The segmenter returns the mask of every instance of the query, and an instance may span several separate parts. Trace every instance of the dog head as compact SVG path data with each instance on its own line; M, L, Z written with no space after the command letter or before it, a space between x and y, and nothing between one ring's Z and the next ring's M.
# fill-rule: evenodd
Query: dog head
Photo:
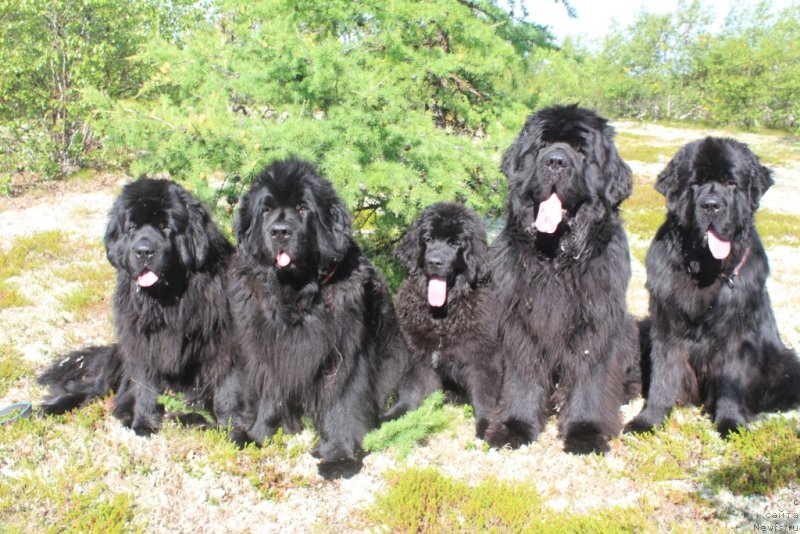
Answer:
M427 293L428 303L434 307L443 307L449 299L457 298L485 279L487 275L487 244L484 226L474 211L460 204L443 202L432 205L424 210L406 232L395 250L395 255L407 269L409 275L417 284L419 291Z
M274 267L278 273L295 275L315 271L323 274L332 268L343 258L351 243L351 216L329 182L320 176L314 167L306 162L291 159L273 163L260 172L247 193L242 197L235 225L241 255L257 260L260 264Z
M629 168L620 157L613 142L614 131L605 119L590 110L573 106L548 107L530 116L523 129L503 157L502 169L508 179L509 187L508 217L511 225L539 240L557 241L572 233L572 243L561 243L560 250L580 253L586 246L584 234L590 233L589 227L598 223L617 210L621 202L632 193L632 175Z
M197 271L205 267L209 260L210 250L226 251L230 246L217 228L204 206L184 189L172 181L143 178L126 185L112 207L104 239L108 260L119 271L126 272L142 288L158 287L174 276Z
M659 175L654 188L666 197L668 211L676 224L690 235L695 248L703 250L718 260L725 260L731 253L732 243L746 238L754 224L754 215L762 196L773 183L770 172L749 149L746 145L729 138L709 137L689 144L681 148Z

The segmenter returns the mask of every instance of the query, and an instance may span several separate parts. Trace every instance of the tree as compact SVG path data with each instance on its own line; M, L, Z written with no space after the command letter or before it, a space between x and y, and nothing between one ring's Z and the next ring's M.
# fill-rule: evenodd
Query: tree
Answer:
M185 182L208 200L229 199L228 213L255 171L274 158L296 155L316 162L356 215L357 226L368 231L368 246L379 252L386 252L420 209L437 200L460 198L484 213L500 211L505 182L499 171L499 157L534 104L525 61L535 48L552 46L552 37L543 27L520 21L486 0L389 2L375 0L353 1L267 0L254 3L225 0L211 12L208 25L195 31L181 45L161 41L148 44L138 58L152 66L153 73L135 96L118 101L99 91L89 99L99 108L107 143L119 160L129 162L132 173L163 172Z
M87 118L90 110L82 101L81 90L95 88L113 98L133 95L147 76L146 69L127 59L136 54L141 44L154 32L175 38L179 35L179 20L188 20L183 12L188 10L189 0L174 0L165 6L155 0L25 0L19 1L1 0L0 7L0 117L6 125L6 153L25 148L33 152L23 164L31 170L41 171L48 175L60 175L76 169L95 140Z

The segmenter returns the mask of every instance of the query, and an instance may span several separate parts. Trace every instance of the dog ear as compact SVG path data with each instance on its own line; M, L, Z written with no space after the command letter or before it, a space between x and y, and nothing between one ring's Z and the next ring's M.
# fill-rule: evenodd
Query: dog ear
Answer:
M749 192L751 208L754 212L759 206L760 200L763 195L774 183L770 169L760 164L756 158L755 167L755 171L750 178L750 188Z
M121 245L119 242L123 235L125 222L123 216L124 210L121 204L121 200L117 199L110 211L109 220L104 237L104 242L107 258L111 265L118 269L124 268L120 256L120 251Z
M690 219L691 202L687 201L686 196L689 189L686 183L694 171L688 165L692 158L688 150L693 150L691 143L681 148L658 175L654 188L665 197L668 212L674 214L684 223Z
M350 246L352 239L352 216L342 201L336 196L331 186L331 197L327 200L328 208L323 215L322 223L329 233L331 237L330 243L320 243L321 263L324 266L331 263L338 263L343 258Z
M623 160L619 154L613 141L614 130L608 125L603 132L603 142L607 158L604 168L605 196L611 207L615 209L626 199L631 195L633 186L632 173L630 168Z
M464 246L463 257L467 267L467 276L471 285L474 285L487 277L489 273L488 268L488 247L485 232L481 224L478 228L471 228L470 237L465 241Z
M255 219L252 215L252 211L251 207L252 201L252 194L249 192L241 196L239 202L238 209L233 221L234 233L239 244L249 241L253 230L253 226ZM244 253L252 248L239 246L239 251Z
M196 270L202 267L206 261L209 249L209 238L210 232L215 232L216 228L210 228L213 224L207 211L200 201L191 196L188 192L176 185L178 199L186 209L188 218L187 225L184 232L179 233L176 240L182 263L189 269Z
M394 255L408 271L412 271L419 266L421 253L420 236L419 236L422 226L422 218L419 214L406 231L397 245L394 250Z

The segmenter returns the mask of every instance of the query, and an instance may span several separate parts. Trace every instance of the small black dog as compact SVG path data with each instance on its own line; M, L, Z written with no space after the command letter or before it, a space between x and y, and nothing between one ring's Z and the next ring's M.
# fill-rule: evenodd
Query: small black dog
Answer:
M392 418L418 406L422 399L444 384L464 394L475 410L477 435L482 438L495 407L501 381L501 364L496 356L495 329L488 272L486 234L482 223L475 212L463 205L452 203L437 203L424 210L408 230L394 252L407 269L407 275L397 294L396 307L401 329L412 353L413 363L398 392L398 401L386 416Z

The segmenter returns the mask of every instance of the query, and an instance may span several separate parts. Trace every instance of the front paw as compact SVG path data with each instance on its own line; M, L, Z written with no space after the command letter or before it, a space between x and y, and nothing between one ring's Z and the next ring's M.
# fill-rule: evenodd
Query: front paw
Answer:
M601 432L599 427L593 423L585 422L572 424L564 437L564 450L569 453L576 454L606 453L610 450L609 437Z
M340 458L338 459L320 461L318 465L318 473L327 480L342 479L347 479L357 474L363 466L363 461L359 458Z
M312 449L311 454L315 457L320 459L318 466L318 473L326 479L349 478L358 473L363 465L364 451L359 446L353 447L340 442L321 441Z
M516 449L523 445L529 444L535 440L540 431L537 427L529 423L517 420L510 420L503 423L499 423L494 421L490 422L485 432L485 439L493 448L500 448L507 446Z

